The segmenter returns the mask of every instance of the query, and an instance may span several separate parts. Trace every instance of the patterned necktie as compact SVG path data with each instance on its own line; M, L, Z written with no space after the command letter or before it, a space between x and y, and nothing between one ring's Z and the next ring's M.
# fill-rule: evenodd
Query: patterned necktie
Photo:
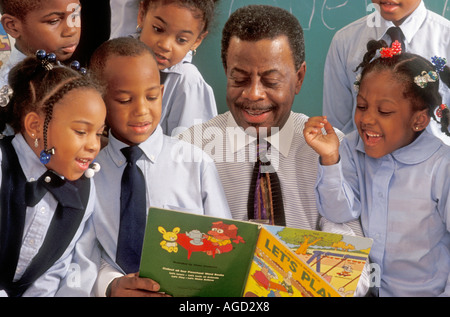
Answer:
M398 41L401 43L402 47L402 52L406 52L406 48L405 43L403 38L404 38L402 30L398 27L392 27L387 30L387 34L391 37L392 43L397 40Z
M121 182L120 212L120 225L116 258L116 261L127 274L138 272L146 222L146 187L144 175L140 169L135 163L141 156L143 152L138 146L133 146L121 149L128 163L124 171Z
M274 225L286 226L283 201L280 182L278 176L267 155L270 144L262 143L257 144L257 161L254 166L251 185L250 186L248 204L248 219L254 221Z

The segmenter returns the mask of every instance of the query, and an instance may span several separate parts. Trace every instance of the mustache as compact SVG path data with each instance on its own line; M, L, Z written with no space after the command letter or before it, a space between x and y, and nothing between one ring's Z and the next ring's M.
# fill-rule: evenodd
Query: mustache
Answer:
M251 111L268 111L276 108L274 105L270 104L251 103L247 102L235 102L235 105L240 108L244 110Z

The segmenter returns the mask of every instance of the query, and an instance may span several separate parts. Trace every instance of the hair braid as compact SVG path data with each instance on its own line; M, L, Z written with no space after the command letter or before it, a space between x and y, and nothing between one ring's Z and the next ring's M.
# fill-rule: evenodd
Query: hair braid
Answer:
M55 104L59 101L69 92L74 89L85 87L91 87L92 83L84 77L76 78L66 83L54 94L46 101L43 107L45 114L45 118L43 128L44 150L48 151L47 150L47 135L49 122L51 121L53 114L53 109Z

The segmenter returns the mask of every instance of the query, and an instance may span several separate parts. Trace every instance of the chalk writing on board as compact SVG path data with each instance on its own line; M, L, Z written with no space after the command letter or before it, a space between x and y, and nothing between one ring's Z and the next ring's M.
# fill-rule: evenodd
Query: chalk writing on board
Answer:
M287 1L283 0L279 1L273 0L273 5L276 6L283 7L291 13L294 13L294 9L293 4L302 6L302 11L308 10L308 17L309 15L308 24L304 28L305 31L310 30L314 18L317 12L320 12L320 16L322 23L327 29L333 30L336 28L330 26L326 21L324 13L328 11L339 9L348 5L349 0L346 0L339 4L331 6L327 5L328 0L323 0L322 7L321 5L320 11L316 10L316 7L321 4L316 2L318 0L312 0L312 5L311 2L307 3L307 1L289 0L289 5L287 8L286 5ZM234 10L235 1L231 0L230 5L228 12L229 17Z
M314 19L320 19L320 23L328 30L335 30L343 25L337 27L332 25L331 19L335 18L337 14L342 14L342 9L349 8L352 10L360 11L360 16L368 15L378 9L376 4L373 4L371 0L366 0L363 2L347 0L319 0L273 0L271 1L265 1L269 4L283 8L294 14L299 14L303 15L302 21L307 21L303 26L304 31L308 31L312 29ZM428 0L427 4L431 6L432 4L434 11L435 11L445 17L450 11L449 0L444 0L437 2L432 2ZM235 10L237 6L242 6L245 1L231 0L229 5L228 16ZM379 26L380 21L376 20L368 21L372 26ZM336 11L341 9L341 13L337 12L334 15L333 11ZM253 1L256 3L260 3L265 2L260 0L261 1Z

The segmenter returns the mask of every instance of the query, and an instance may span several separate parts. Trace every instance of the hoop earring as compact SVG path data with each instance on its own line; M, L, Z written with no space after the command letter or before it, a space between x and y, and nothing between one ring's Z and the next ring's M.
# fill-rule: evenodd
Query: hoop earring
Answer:
M193 51L192 49L192 55L195 56L197 52L195 48Z
M142 29L140 25L138 24L136 27L136 31L137 33L141 33Z

